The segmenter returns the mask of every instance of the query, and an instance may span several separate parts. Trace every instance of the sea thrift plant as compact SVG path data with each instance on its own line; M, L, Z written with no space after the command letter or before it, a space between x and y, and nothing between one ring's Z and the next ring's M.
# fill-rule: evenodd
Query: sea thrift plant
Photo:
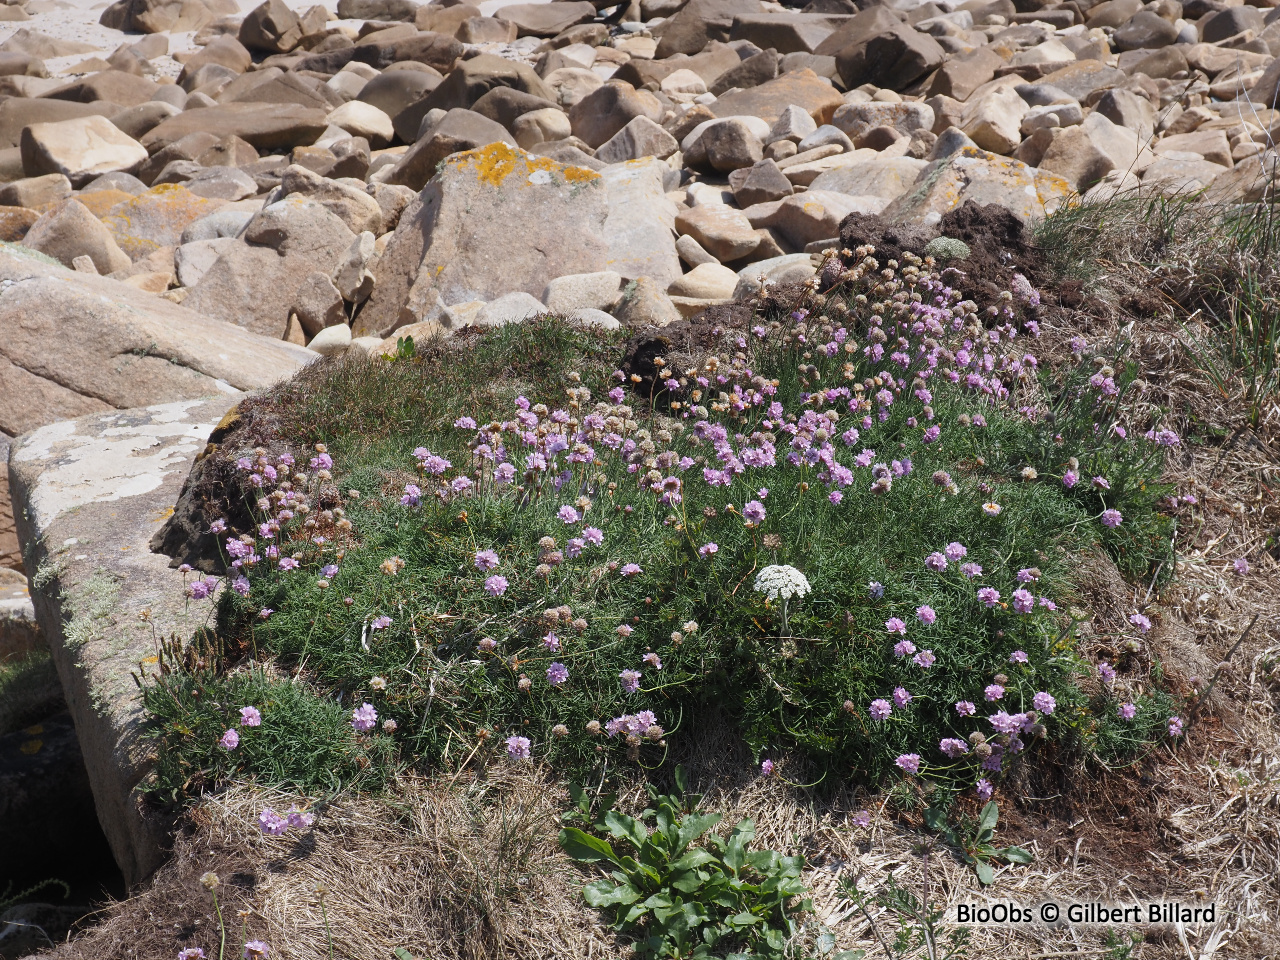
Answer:
M1159 470L1171 443L1127 401L1137 371L1122 357L1098 357L1084 344L1078 367L1050 368L1036 357L1037 299L1021 288L986 304L963 298L950 271L909 253L890 263L865 247L786 312L765 304L749 329L716 328L691 355L623 360L620 342L545 319L501 328L438 360L385 363L276 391L293 424L290 450L248 450L234 464L253 524L219 518L209 528L224 556L230 590L214 590L220 658L163 675L144 693L161 738L156 788L181 793L196 769L214 778L271 774L303 785L383 777L398 761L431 765L453 757L529 759L587 771L606 762L660 764L666 745L715 715L757 752L798 751L834 779L925 778L947 789L990 793L1044 742L1067 736L1103 751L1133 750L1179 708L1126 661L1124 682L1097 684L1066 609L1087 553L1102 549L1132 578L1166 572L1171 524ZM249 727L219 704L262 704L262 726L232 750L218 745L225 731ZM270 751L267 745L319 741L324 762ZM376 383L387 409L360 401ZM1140 708L1134 721L1118 711L1118 696Z

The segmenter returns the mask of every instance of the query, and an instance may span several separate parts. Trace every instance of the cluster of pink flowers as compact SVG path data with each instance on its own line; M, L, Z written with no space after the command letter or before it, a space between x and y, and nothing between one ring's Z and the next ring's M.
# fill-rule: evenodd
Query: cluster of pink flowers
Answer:
M258 818L259 827L262 833L272 836L282 836L290 829L306 829L314 823L314 815L304 811L295 805L283 816L270 807L264 808Z
M262 722L261 712L256 708L249 705L240 709L240 726L250 728L259 727ZM218 741L218 745L227 752L231 752L237 749L241 740L240 733L234 728L229 728L222 735Z

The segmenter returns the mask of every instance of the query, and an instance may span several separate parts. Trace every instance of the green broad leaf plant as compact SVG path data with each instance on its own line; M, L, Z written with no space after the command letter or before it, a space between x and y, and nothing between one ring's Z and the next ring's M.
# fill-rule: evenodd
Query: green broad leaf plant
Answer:
M996 847L993 842L998 818L998 804L994 801L988 801L983 808L975 826L952 826L947 823L945 811L935 807L927 810L924 816L927 827L941 835L942 840L954 849L964 863L972 866L980 882L985 885L991 884L996 876L992 862L1031 864L1034 855L1019 846Z
M599 797L597 816L591 818L592 797L578 786L571 789L576 808L563 816L564 823L584 823L590 830L566 825L558 837L563 850L574 860L606 869L609 875L584 886L586 903L605 912L618 932L635 938L633 948L641 958L782 958L788 941L796 931L790 915L813 910L801 878L804 858L780 856L776 851L750 849L756 827L750 819L743 820L724 838L710 831L722 820L721 814L697 812L701 796L686 794L684 772L677 770L675 793L662 795L649 786L651 806L634 818L613 809L613 795Z

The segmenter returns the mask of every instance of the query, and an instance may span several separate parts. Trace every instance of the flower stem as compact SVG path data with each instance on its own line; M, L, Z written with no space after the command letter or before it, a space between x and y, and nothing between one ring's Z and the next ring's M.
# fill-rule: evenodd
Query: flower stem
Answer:
M216 914L218 921L220 935L219 960L223 960L225 950L226 932L224 923L216 890L211 890Z

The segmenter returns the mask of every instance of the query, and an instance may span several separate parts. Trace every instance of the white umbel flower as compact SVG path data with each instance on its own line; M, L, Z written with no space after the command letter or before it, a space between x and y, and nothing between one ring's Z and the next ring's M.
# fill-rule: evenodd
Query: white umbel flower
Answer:
M754 582L754 590L765 595L770 601L780 598L785 601L793 597L803 597L811 591L810 583L802 572L790 565L769 565L759 571Z

